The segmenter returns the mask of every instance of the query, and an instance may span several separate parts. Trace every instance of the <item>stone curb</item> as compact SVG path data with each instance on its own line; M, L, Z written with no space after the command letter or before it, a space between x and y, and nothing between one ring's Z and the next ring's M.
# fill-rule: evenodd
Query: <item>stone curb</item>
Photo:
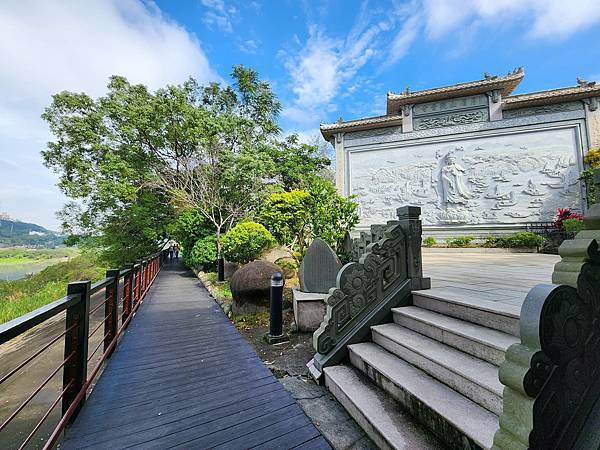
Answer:
M198 270L195 268L190 268L202 283L209 293L227 316L231 319L232 315L231 307L231 303L229 299L220 295L217 291L214 283L209 280L205 272Z
M422 254L441 253L478 253L491 254L514 253L538 253L538 250L535 248L495 248L473 247L456 248L448 247L422 247Z

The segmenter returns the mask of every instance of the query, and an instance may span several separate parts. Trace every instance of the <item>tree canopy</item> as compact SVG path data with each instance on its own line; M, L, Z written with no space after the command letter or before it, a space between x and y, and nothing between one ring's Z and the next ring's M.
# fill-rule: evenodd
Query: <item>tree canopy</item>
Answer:
M300 143L297 136L281 137L277 122L281 105L267 82L260 80L256 72L242 66L234 66L231 86L213 83L203 86L192 78L180 85L171 85L153 92L143 85L130 83L125 77L115 76L110 78L105 95L95 99L84 93L62 92L53 96L52 102L42 116L48 123L54 138L42 153L45 164L59 175L59 187L71 200L59 214L65 230L97 245L105 259L113 263L132 261L156 250L170 237L174 237L188 225L202 219L204 228L216 234L217 252L221 252L220 237L238 221L258 210L265 198L273 192L308 188L330 162L317 147ZM177 218L187 214L187 222L176 226Z

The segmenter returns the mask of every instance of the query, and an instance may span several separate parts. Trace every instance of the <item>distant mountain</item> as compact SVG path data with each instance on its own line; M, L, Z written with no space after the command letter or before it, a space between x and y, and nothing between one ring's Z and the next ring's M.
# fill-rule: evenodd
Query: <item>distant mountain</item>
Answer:
M36 224L23 222L9 218L5 213L0 216L0 246L34 246L53 247L64 242L65 236L59 234Z

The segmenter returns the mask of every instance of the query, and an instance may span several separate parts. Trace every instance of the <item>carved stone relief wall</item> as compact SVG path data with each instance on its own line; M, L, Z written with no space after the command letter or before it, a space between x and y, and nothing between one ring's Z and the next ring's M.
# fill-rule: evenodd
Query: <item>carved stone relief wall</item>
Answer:
M349 156L349 193L356 195L359 203L360 227L393 219L397 206L409 204L421 206L423 225L477 225L516 224L552 220L558 207L569 207L581 211L582 203L579 173L578 142L573 128L560 128L484 137L472 137L459 140L363 151L350 151Z
M565 103L549 105L511 110L507 110L503 111L503 118L507 119L528 116L533 116L543 114L549 114L559 112L574 111L583 110L583 106L582 102L571 102L569 103Z
M413 130L422 130L464 124L489 121L488 100L486 95L474 95L470 96L427 103L418 104L413 107Z

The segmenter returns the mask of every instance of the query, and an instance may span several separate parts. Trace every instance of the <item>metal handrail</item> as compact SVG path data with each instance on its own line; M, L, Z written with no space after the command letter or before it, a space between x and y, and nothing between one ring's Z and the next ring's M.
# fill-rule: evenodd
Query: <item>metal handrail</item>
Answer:
M0 345L16 337L26 331L67 309L79 301L81 296L77 294L72 295L68 295L17 318L0 325Z
M27 436L21 447L25 447L31 440L55 407L62 399L63 411L61 419L43 448L52 448L66 427L74 420L84 403L90 387L105 361L109 358L123 333L138 309L166 259L167 254L164 250L146 258L141 262L121 270L109 270L106 277L92 284L88 281L70 283L66 296L0 326L0 345L5 343L62 312L66 310L66 322L65 331L52 339L0 378L0 385L12 377L62 338L64 341L66 358L41 385L34 390L0 426L0 430L4 429L60 370L64 367L62 392ZM104 305L104 317L91 332L89 326L90 316L99 310ZM104 325L104 332L94 350L89 353L87 341ZM105 289L105 298L100 303L90 310L90 296L101 291ZM104 345L103 352L97 355L98 362L87 377L87 365ZM118 307L122 302L123 308L119 327ZM119 285L123 280L123 290L119 294Z

